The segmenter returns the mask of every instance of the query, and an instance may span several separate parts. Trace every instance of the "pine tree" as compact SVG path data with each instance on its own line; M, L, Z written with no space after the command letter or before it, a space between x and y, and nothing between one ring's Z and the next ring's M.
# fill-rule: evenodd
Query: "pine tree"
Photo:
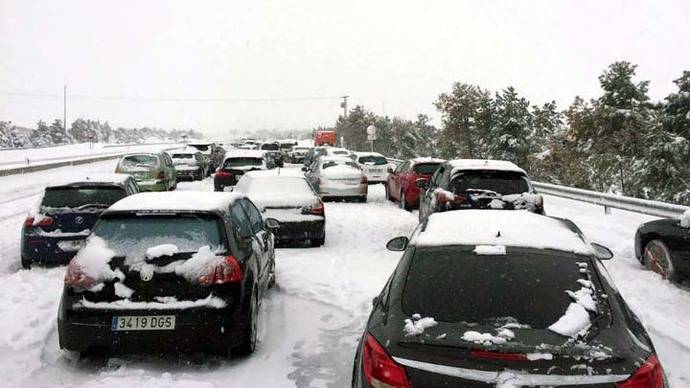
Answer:
M496 93L494 100L494 113L495 121L489 136L490 142L488 145L489 154L492 158L512 161L519 165L523 165L527 164L527 159L529 155L533 153L535 148L531 142L532 120L532 116L529 110L530 104L527 100L519 96L513 87L508 87L500 93Z

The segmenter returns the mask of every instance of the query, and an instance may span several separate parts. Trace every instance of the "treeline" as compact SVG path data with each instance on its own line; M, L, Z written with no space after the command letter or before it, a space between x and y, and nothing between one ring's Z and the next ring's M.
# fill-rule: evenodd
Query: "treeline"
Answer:
M163 141L168 140L178 141L184 135L191 139L202 139L204 135L194 130L166 130L146 127L138 128L111 128L108 122L103 122L96 120L87 120L79 118L73 122L69 128L65 131L61 120L56 119L49 125L43 121L39 121L35 129L20 128L7 121L0 121L0 148L15 148L42 147L90 142L111 143L140 143L155 140Z
M378 116L360 106L354 108L346 119L340 116L335 128L350 147L363 150L367 149L365 128L372 123L378 128L379 139L375 144L376 150L390 156L402 158L431 155L446 158L486 158L510 160L525 168L534 180L600 191L621 193L632 196L690 205L690 71L685 71L675 82L677 89L661 101L651 101L648 95L649 82L635 80L636 65L626 62L617 62L610 65L599 77L602 93L598 98L587 100L577 97L566 110L559 109L554 101L539 106L532 104L511 86L495 93L472 84L454 83L450 91L441 94L434 104L443 117L442 129L430 125L428 117L420 115L416 121Z

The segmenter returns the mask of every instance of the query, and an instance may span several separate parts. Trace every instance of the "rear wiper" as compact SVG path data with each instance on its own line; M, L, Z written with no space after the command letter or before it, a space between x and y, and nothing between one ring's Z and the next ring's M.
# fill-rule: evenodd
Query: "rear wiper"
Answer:
M91 204L85 204L78 207L77 208L77 209L82 210L88 208L98 207L103 208L107 208L111 205L99 203L93 203Z

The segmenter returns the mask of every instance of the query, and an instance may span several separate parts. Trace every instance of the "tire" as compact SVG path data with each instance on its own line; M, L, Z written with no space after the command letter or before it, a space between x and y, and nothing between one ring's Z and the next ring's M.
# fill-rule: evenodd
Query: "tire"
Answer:
M666 244L661 239L656 239L647 243L644 248L642 258L643 262L647 269L657 273L662 276L662 278L675 282L681 281L673 263L671 254Z
M30 270L32 265L32 264L31 260L26 259L23 257L21 257L21 265L23 269Z
M319 247L324 245L325 243L325 236L321 238L310 239L311 248L312 247Z
M405 191L402 191L400 197L400 208L406 211L409 211L410 209L409 205L406 200L406 196L404 192Z
M367 196L362 196L364 197L359 197L359 202L362 203L366 203L367 201Z
M392 201L387 183L384 183L385 191L385 197L388 201Z
M244 330L243 331L243 339L240 345L232 349L230 353L234 355L245 356L252 354L255 350L258 332L258 296L255 290L252 294Z

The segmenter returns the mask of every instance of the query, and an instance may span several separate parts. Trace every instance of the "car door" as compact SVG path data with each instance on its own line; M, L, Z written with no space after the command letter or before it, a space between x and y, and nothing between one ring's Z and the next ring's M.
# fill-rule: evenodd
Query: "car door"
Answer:
M230 217L232 225L232 230L238 242L238 248L247 268L256 268L256 275L257 283L260 283L262 269L261 266L263 251L259 242L253 232L249 216L242 205L240 200L230 206Z
M423 192L421 197L420 204L420 217L425 218L434 212L434 190L439 187L441 180L446 168L445 164L439 167L434 174L431 179L428 187L425 191L422 189Z
M259 259L259 282L261 286L260 290L265 290L268 285L268 276L270 263L273 258L273 253L274 243L272 233L266 230L263 219L258 209L247 199L240 200L240 202L246 213L248 215L254 237L257 241L260 251L257 256Z

